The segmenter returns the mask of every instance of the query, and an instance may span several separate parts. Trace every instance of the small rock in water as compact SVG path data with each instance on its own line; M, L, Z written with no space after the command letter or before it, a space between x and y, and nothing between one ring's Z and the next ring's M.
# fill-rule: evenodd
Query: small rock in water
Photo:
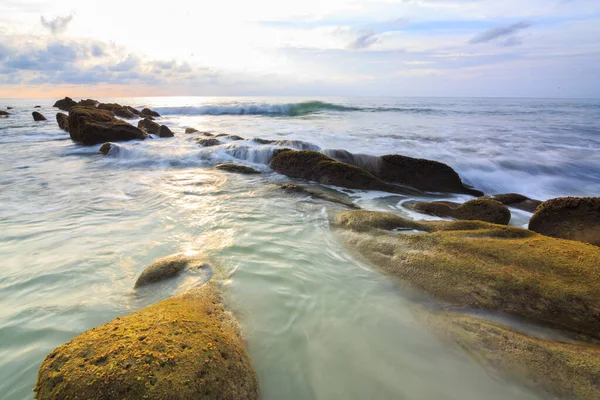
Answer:
M38 112L33 112L32 114L34 121L45 121L47 120L45 116Z
M174 137L174 133L165 125L161 125L160 128L159 135L161 138L165 138Z
M221 163L223 164L218 164L217 163L216 168L224 171L245 174L261 174L261 172L251 167L245 165L232 163Z
M10 114L10 113L6 111L0 110L0 117L7 117L12 114Z
M189 127L185 129L185 133L188 134L200 132L195 128L191 127Z
M7 106L8 111L9 110L13 109L13 107Z
M37 105L35 106L33 107L35 108L41 108L41 106Z
M499 201L503 204L507 206L519 209L530 212L535 212L536 209L543 201L531 199L525 196L519 194L513 193L508 193L506 194L495 194L490 197Z
M99 152L105 155L108 155L110 151L113 147L113 144L109 142L105 143L100 147Z
M138 128L142 129L148 133L159 135L160 131L160 125L159 125L153 121L146 117L138 122Z
M61 129L68 132L68 115L61 113L57 113L56 115L56 119L60 129Z
M222 144L218 139L210 138L206 139L202 138L197 138L195 139L197 143L204 147L208 147L217 146Z
M359 209L361 208L348 200L346 200L341 197L329 194L321 190L319 190L305 186L292 183L280 184L279 187L289 193L294 193L308 195L312 197L331 202L340 204L353 209Z
M469 201L463 204L445 201L429 202L419 202L407 205L416 211L440 217L449 217L461 220L477 220L497 224L506 225L510 222L511 216L510 210L500 202L496 200L485 198L481 198Z
M156 118L160 117L160 114L158 112L152 111L152 110L148 108L144 108L140 113L140 115L145 117L146 116L156 117Z
M211 268L200 257L194 256L188 256L181 254L168 256L155 261L144 270L135 283L134 287L136 288L168 279L173 277L185 269L200 268Z

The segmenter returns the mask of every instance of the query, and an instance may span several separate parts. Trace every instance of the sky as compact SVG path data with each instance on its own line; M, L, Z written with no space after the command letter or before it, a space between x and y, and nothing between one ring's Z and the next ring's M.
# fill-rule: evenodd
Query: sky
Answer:
M288 2L280 0L143 1L0 0L0 97L65 97L164 96L243 96L438 96L600 98L600 0L307 0Z

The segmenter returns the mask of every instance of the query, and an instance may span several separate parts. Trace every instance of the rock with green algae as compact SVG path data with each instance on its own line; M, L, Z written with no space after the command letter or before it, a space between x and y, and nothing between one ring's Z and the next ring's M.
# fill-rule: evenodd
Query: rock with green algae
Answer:
M537 208L529 223L529 229L544 235L553 237L579 241L589 243L600 247L600 197L590 198L592 197L583 198L567 197L552 199L544 202Z
M114 117L110 111L98 109L94 107L76 106L69 109L68 123L70 135L73 141L79 142L85 145L92 145L107 142L114 142L140 139L141 140L147 138L147 135L139 129L125 122Z
M168 279L175 276L185 269L202 268L210 268L201 257L182 254L177 254L157 259L147 267L138 278L134 286L136 288Z
M493 322L487 321L475 316L455 313L434 313L421 309L415 315L425 326L432 329L434 333L444 341L459 348L467 353L487 370L494 374L501 374L504 378L521 384L549 398L591 400L600 398L599 384L600 380L600 347L579 343L567 343L538 338L518 332Z
M261 171L245 165L233 163L222 163L216 165L215 168L221 170L229 172L244 174L250 175L255 174L261 174Z
M523 195L518 194L514 193L507 193L503 194L497 194L490 196L495 200L499 201L506 206L515 208L519 209L533 213L536 209L542 202L542 201L529 198Z
M400 280L420 289L441 300L455 305L507 313L541 324L584 334L594 338L600 338L600 248L583 243L550 238L524 229L475 221L441 221L417 222L389 213L366 211L347 211L336 216L334 224L350 247L356 250L369 261ZM414 229L426 232L421 234L398 234L394 229Z
M212 280L204 285L88 331L52 351L41 365L35 390L37 399L93 399L97 400L120 399L255 399L259 398L257 378L244 347L236 322L223 306L220 291Z
M297 151L288 149L282 149L275 153L269 166L276 172L295 178L299 178L317 182L323 184L355 189L373 190L377 190L395 193L413 193L411 189L386 183L377 178L368 172L358 167L341 162L335 161L334 159L316 151L306 150Z
M281 189L289 193L305 195L330 202L340 204L349 208L354 209L359 209L361 208L350 201L343 198L339 196L327 193L325 191L293 183L280 184L279 186Z
M445 201L427 202L418 202L408 206L418 212L441 217L449 217L461 220L477 220L497 224L507 225L510 222L511 214L509 209L499 201L487 198L474 199L463 204Z

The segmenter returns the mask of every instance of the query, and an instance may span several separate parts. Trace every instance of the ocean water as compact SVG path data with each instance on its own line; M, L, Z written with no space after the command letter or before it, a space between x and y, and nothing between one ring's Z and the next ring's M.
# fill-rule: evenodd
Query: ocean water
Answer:
M396 153L446 162L457 170L465 182L489 194L516 192L541 200L562 196L600 196L600 100L365 98L164 98L100 99L138 107L149 106L163 115L160 121L175 131L175 138L122 143L106 157L98 152L99 146L84 147L73 143L54 121L53 99L0 99L0 107L13 106L11 118L0 118L0 394L1 399L32 399L37 370L48 352L84 331L163 299L197 283L199 278L189 274L136 293L132 288L137 277L152 260L178 252L198 252L209 258L214 269L224 280L227 303L240 321L264 399L537 399L541 396L487 373L466 355L441 343L415 320L409 296L391 280L354 258L329 229L329 216L343 207L281 192L275 184L291 180L270 171L267 165L275 148L339 149L374 155ZM412 198L376 192L346 191L346 195L363 208L389 211L415 218L431 218L409 212L402 204ZM187 127L242 136L248 141L225 141L220 147L200 148L183 130ZM259 176L240 176L212 168L225 160L245 163L266 172ZM466 195L424 194L418 198L468 200ZM524 226L531 214L514 210L512 224ZM35 123L30 116L36 104L49 121ZM265 147L251 138L273 139L280 142Z

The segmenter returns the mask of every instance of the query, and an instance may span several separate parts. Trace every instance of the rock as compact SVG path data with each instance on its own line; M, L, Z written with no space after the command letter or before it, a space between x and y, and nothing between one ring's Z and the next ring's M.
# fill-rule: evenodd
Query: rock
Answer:
M495 200L499 201L506 206L515 208L519 209L533 213L538 206L542 203L540 200L535 200L519 194L511 193L506 194L497 194L490 196Z
M260 144L272 144L276 142L276 140L270 140L258 138L253 138L252 141L253 141Z
M110 151L110 150L114 148L114 144L109 142L106 142L100 147L99 152L105 155L108 155Z
M138 110L130 106L125 106L126 109L136 116L140 116L141 114L142 113Z
M165 125L161 125L160 128L159 135L161 138L165 138L174 137L174 135L172 131Z
M198 257L192 256L188 256L181 254L168 256L155 261L144 270L135 283L134 287L137 288L171 278L175 276L185 269L200 268L211 268Z
M338 196L332 195L320 190L301 185L299 185L292 183L287 183L279 185L280 188L289 193L305 195L311 196L311 197L335 203L340 204L353 209L359 209L361 208L350 201L344 199Z
M204 147L208 147L217 146L222 144L218 139L210 138L206 139L202 138L197 138L195 139L197 143Z
M140 113L140 115L145 117L146 116L156 117L156 118L160 117L160 114L156 112L151 110L148 108L144 108Z
M40 113L38 112L34 112L33 111L32 116L35 122L36 121L45 121L48 119Z
M33 107L35 108L41 108L41 106L37 105L35 106Z
M68 132L69 131L68 122L68 115L61 113L57 113L56 115L56 119L60 129L61 129Z
M166 399L177 400L200 399L259 399L257 378L243 344L236 321L222 304L222 296L215 283L210 281L200 287L160 302L156 304L83 333L50 353L41 365L35 390L38 400L57 399Z
M408 206L419 212L440 217L449 217L461 220L478 220L491 223L506 225L510 222L511 216L510 210L500 202L489 198L481 198L469 201L463 204L443 201L433 202L418 202Z
M160 131L160 125L147 118L144 118L138 122L138 128L142 129L148 133L159 135Z
M11 115L10 113L6 111L0 110L0 117L7 117Z
M292 177L304 179L317 182L322 184L331 185L354 189L377 190L385 191L393 193L407 193L411 190L389 184L384 182L362 169L345 163L339 162L319 152L307 150L297 151L287 149L283 149L275 154L269 166L276 172Z
M115 103L101 103L97 106L99 109L111 111L114 115L122 118L131 119L136 118L136 114L135 114L127 108L119 104Z
M119 117L129 119L133 119L137 117L134 113L127 109L127 108L124 107L120 109L116 109L114 112L115 115Z
M245 174L261 174L261 171L259 171L251 167L245 165L232 163L223 163L221 164L217 164L215 168L225 171L230 172Z
M78 105L84 106L95 107L99 104L99 101L92 99L87 99L83 100L83 99L78 102Z
M600 339L600 285L599 272L600 248L582 243L546 237L528 230L476 221L439 221L417 222L389 213L365 211L346 211L336 217L334 224L348 245L382 270L444 302L454 306L505 313L547 326L589 336L596 339ZM399 234L393 229L417 229L425 234Z
M7 106L8 111L9 110L13 109L13 107Z
M593 198L589 197L585 198L566 197L553 199L543 202L536 210L529 223L529 229L543 235L559 238L579 241L591 244L596 246L600 246L600 197Z
M199 132L196 128L190 127L189 127L185 129L185 134L197 133Z
M70 135L72 139L85 145L92 145L107 142L127 141L128 140L145 139L147 136L143 131L121 120L116 119L109 111L99 109L91 107L75 106L70 111L68 121Z
M58 100L57 100L53 106L58 108L64 111L69 111L71 107L77 106L77 104L74 100L69 97L65 97L64 99Z
M223 137L229 139L233 141L245 140L245 139L237 135L223 134L219 134L215 136L218 138L219 137Z
M395 154L377 157L363 154L355 154L342 150L328 150L327 154L335 159L364 169L380 179L385 181L413 187L422 191L435 192L463 193L479 197L484 194L480 191L466 187L462 182L458 174L449 166L440 162L424 159L413 158Z

